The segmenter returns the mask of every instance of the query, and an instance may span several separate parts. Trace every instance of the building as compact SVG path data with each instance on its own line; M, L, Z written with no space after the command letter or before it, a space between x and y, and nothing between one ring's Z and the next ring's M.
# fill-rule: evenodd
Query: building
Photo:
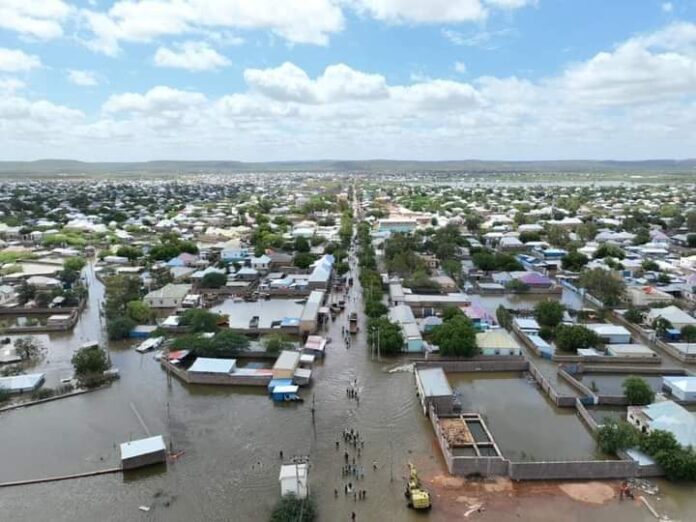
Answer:
M415 219L380 219L378 222L378 232L403 233L410 233L416 230L418 223Z
M597 334L603 343L608 344L631 344L631 335L629 330L622 326L612 324L598 323L594 323L590 324L584 324L583 326Z
M309 335L302 350L303 354L307 354L313 356L323 357L325 353L327 341L324 337L317 335Z
M420 368L416 367L415 376L418 393L423 409L424 414L428 415L428 409L432 405L438 415L452 412L454 408L454 395L445 373L441 367L425 368Z
M662 379L662 388L677 400L683 402L696 402L696 376L664 376Z
M298 369L301 355L299 352L283 350L280 354L274 365L272 370L273 374L273 379L294 379L295 371Z
M279 478L281 489L281 496L289 495L293 495L299 499L303 499L307 497L309 489L308 472L308 463L292 464L282 465L280 471Z
M333 256L328 254L323 256L313 264L313 269L309 277L308 282L310 289L318 289L327 290L330 282L333 267L335 260Z
M607 347L607 354L614 357L629 358L644 358L648 357L657 358L657 354L647 346L640 344L609 344Z
M310 293L301 315L299 326L300 333L306 334L310 334L316 331L318 324L319 311L323 303L324 297L324 292L321 290L315 290Z
M192 289L192 285L188 284L176 284L170 283L159 289L150 292L145 296L144 301L152 308L177 308L181 306L183 301L186 296Z
M629 286L626 290L629 299L632 305L638 307L646 307L660 303L671 302L675 299L673 296L652 286Z
M27 392L32 392L40 387L44 383L45 377L45 373L38 373L36 374L28 374L5 377L0 377L0 388L12 394L19 394Z
M156 436L124 443L120 444L121 462L123 470L129 470L155 464L166 463L166 447L163 436Z
M663 318L670 322L673 327L680 330L686 326L696 326L696 319L685 312L676 306L672 305L664 308L654 308L649 311L646 317L646 321L649 325L658 318Z
M649 433L655 430L667 431L673 434L680 445L685 446L696 446L696 416L681 406L670 400L666 400L645 406L628 406L627 421L644 433Z
M476 334L476 342L483 355L490 355L513 356L522 354L521 348L515 339L505 330L501 328L496 328L481 332Z
M524 333L534 335L538 335L540 330L540 326L536 320L532 318L521 318L517 317L513 319L513 325L520 331Z
M236 360L232 359L210 358L198 357L193 364L188 369L188 373L193 374L222 374L227 375L233 373L236 368Z
M424 342L412 311L410 307L402 304L391 308L389 311L389 319L400 326L404 342L403 350L409 352L422 352L424 347Z

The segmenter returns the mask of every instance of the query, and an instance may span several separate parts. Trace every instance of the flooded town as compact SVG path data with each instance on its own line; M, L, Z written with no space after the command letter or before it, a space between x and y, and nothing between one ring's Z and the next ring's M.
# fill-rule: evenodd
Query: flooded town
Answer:
M696 0L0 0L0 522L695 522L696 514Z
M638 182L504 185L441 177L440 183L423 184L419 174L284 173L282 181L268 173L184 175L135 181L126 177L3 180L1 188L2 332L0 449L3 506L22 520L67 519L55 513L70 513L71 520L265 520L281 511L323 520L542 520L563 512L563 520L687 520L695 505L691 491L696 377L692 372L696 343L696 191L687 180L671 186Z

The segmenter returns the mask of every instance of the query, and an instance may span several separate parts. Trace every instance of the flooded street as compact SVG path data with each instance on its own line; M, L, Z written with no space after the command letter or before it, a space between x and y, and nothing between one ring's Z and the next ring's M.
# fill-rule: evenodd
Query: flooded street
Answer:
M122 377L109 388L73 398L4 413L0 417L1 482L108 468L118 464L118 443L147 435L133 410L139 413L151 434L163 434L184 456L168 467L1 490L0 503L16 520L115 521L147 520L186 521L265 521L279 496L279 455L311 455L310 487L317 500L320 520L346 521L354 510L360 521L423 521L423 515L407 509L402 491L406 462L415 463L434 495L434 506L427 518L436 521L461 520L462 509L438 480L445 475L444 463L416 397L412 373L384 373L401 360L372 361L366 348L364 323L349 350L341 342L341 329L350 310L358 308L359 298L322 333L332 338L325 360L314 368L314 386L303 391L304 404L274 405L263 389L231 387L189 386L167 376L150 354L140 355L131 348L134 343L110 345L111 358ZM459 376L451 376L466 405L490 416L493 433L504 448L523 433L520 416L507 417L508 411L541 408L543 418L551 409L541 394L523 380L512 379L514 390L492 390L502 381L467 382ZM545 507L572 515L568 520L627 522L650 520L643 509L616 505L588 506L563 496L540 503L522 493L511 493L491 502L515 499L515 505L529 507L520 511L501 503L498 511L517 520L542 520ZM50 385L70 373L70 354L80 343L102 337L97 310L102 287L90 274L91 302L72 335L49 336L49 356L42 366ZM342 494L342 452L334 447L344 427L357 429L366 442L361 459L367 476L359 485L367 491L367 500L356 502ZM671 487L671 496L662 502L677 517L696 506L688 491ZM572 429L582 430L577 453L591 454L591 439L577 419L571 416ZM346 397L346 386L355 377L361 394L359 405ZM480 520L505 520L492 507ZM544 436L566 437L554 428L544 429ZM518 386L529 387L531 395L520 396ZM314 422L310 408L313 396L317 402ZM147 514L137 510L140 505L153 507ZM545 437L538 436L538 447L545 447ZM494 393L485 406L482 396ZM372 461L378 462L378 471L372 471ZM577 440L573 435L562 446Z

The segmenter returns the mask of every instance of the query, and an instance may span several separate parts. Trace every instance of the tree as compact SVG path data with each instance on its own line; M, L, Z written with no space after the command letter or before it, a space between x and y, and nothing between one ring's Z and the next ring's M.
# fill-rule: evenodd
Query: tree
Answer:
M607 306L614 306L620 303L625 294L625 284L622 279L617 278L611 273L601 268L597 268L583 272L580 276L579 281L579 285L587 290L594 296L599 299Z
M508 291L515 292L526 292L530 290L530 285L518 279L511 279L505 283L505 287Z
M75 374L78 379L96 375L100 375L110 368L110 364L106 352L97 346L88 346L80 349L74 354L71 360Z
M387 355L396 354L403 350L404 341L401 329L398 324L391 322L387 317L380 317L378 318L370 318L368 322L368 343L375 348L379 347L380 352Z
M687 246L690 248L696 248L696 234L688 234L687 237Z
M365 314L369 317L373 318L380 317L387 314L388 310L387 306L377 299L373 298L374 299L367 299L365 302Z
M127 303L126 308L126 313L128 317L137 323L144 323L149 322L153 315L152 310L148 304L140 300L134 300Z
M86 264L85 258L77 257L69 257L64 260L63 265L64 270L69 270L74 271L79 273Z
M445 307L442 313L442 321L448 321L455 318L460 317L465 315L460 308L456 306L451 305Z
M623 317L628 321L634 324L638 324L642 323L644 316L643 312L638 309L634 307L630 306L624 314Z
M127 338L133 328L138 325L134 320L127 316L123 316L110 319L107 323L107 335L110 340L119 340Z
M624 396L630 405L644 405L651 404L654 399L654 392L648 383L640 377L636 376L630 376L625 379L622 385L624 392Z
M218 322L220 318L219 314L212 313L202 309L188 309L181 317L179 325L186 327L191 333L206 332L216 332L218 329Z
M295 254L293 260L293 264L297 267L301 269L306 269L310 267L313 262L314 262L315 258L312 254L308 253L299 252Z
M686 221L686 226L689 232L696 232L696 210L693 210L687 213L685 223Z
M496 311L496 318L499 324L502 328L509 329L511 328L513 319L512 315L503 305L499 305Z
M274 354L277 354L284 350L290 350L294 347L292 343L285 335L278 333L272 334L265 338L264 345L266 352Z
M681 340L688 343L692 343L696 342L696 325L685 325L681 330Z
M638 445L640 438L639 432L629 423L625 421L618 421L607 417L596 433L597 443L602 452L609 454L614 454L618 451L632 448Z
M201 281L201 288L207 288L216 289L226 285L227 281L227 275L223 273L213 271L204 275Z
M51 295L46 292L38 292L35 296L35 301L38 308L44 308L48 307L52 300Z
M604 243L596 250L593 256L596 259L603 259L609 257L619 259L625 259L625 254L622 249L617 246L608 243Z
M29 285L24 279L17 289L17 295L19 304L23 305L35 298L36 290L35 286Z
M569 244L570 240L568 232L563 228L557 225L549 225L546 230L547 238L548 242L555 246L563 248Z
M672 323L664 317L658 316L652 322L651 326L657 336L661 338L665 336L668 330L672 329L673 327Z
M576 353L578 349L582 349L594 347L598 347L601 343L599 338L596 333L581 325L558 325L555 330L555 345L560 350L566 352Z
M644 227L639 227L641 228L636 229L634 233L635 233L635 237L633 241L633 245L641 245L649 242L651 238L650 239L650 234L648 229Z
M297 236L294 241L294 247L293 247L296 252L304 253L308 253L310 250L310 244L307 239L301 236Z
M561 259L562 269L577 272L581 271L584 266L590 261L587 256L581 253L576 251L570 252Z
M283 496L275 506L271 515L270 522L314 522L316 519L316 509L312 497L310 496L303 500L298 498L292 493Z
M120 257L124 257L128 259L132 262L140 257L142 257L143 253L141 249L139 248L127 245L120 245L115 254Z
M659 271L660 269L659 265L653 260L651 260L647 259L649 260L644 260L641 264L641 266L642 270L647 271Z
M474 325L467 317L462 315L455 316L445 321L434 329L432 335L433 342L439 347L440 354L446 356L474 357L479 351L476 342L476 331Z
M535 307L534 312L536 320L542 326L555 327L562 322L565 307L560 302L549 299L537 303Z
M45 352L45 348L39 340L32 337L27 336L25 337L21 337L15 340L14 345L17 354L22 360L27 361L40 359Z
M462 271L462 267L461 262L457 259L449 258L451 259L444 259L441 264L444 272L456 281L461 277Z
M534 241L538 241L540 240L540 236L539 232L533 231L525 231L521 233L520 232L519 239L522 243L526 243ZM516 216L519 215L518 213Z

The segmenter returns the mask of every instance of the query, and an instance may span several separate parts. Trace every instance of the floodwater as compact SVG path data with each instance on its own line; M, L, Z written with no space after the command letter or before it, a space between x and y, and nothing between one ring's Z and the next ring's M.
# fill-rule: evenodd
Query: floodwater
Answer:
M264 329L271 328L271 323L275 321L279 321L285 318L300 318L305 305L296 303L297 299L275 299L267 301L247 302L238 302L228 299L219 305L211 308L212 312L229 315L230 328L247 329L251 320L255 316L259 317L259 328Z
M621 396L624 394L623 383L630 375L628 374L615 374L593 373L591 371L584 374L575 375L575 378L592 389L596 389L598 394L603 395ZM635 374L641 378L650 385L654 392L659 392L662 388L662 377L658 375L642 374L638 372Z
M423 515L407 510L402 492L406 463L412 460L426 480L446 471L430 427L415 396L413 376L409 373L384 373L401 361L372 361L365 346L364 323L349 350L341 342L341 327L345 322L344 313L324 333L332 338L325 361L314 370L314 386L302 392L304 404L275 405L260 388L188 386L175 379L169 381L151 354L140 355L133 350L134 342L108 344L112 361L122 377L109 388L81 396L0 414L0 481L18 480L108 468L118 464L118 443L149 434L163 434L175 449L186 452L176 463L139 471L0 490L0 507L16 521L197 521L265 521L279 496L279 450L287 457L297 454L311 456L310 482L322 521L348 521L351 511L357 512L357 521L423 521ZM501 446L514 448L514 439L529 440L528 454L552 454L542 448L565 436L574 441L563 426L571 423L581 432L586 430L574 416L551 426L546 424L555 414L535 387L519 379L477 380L467 384L457 378L458 386L489 419L489 425ZM38 369L46 373L50 387L71 373L71 353L85 341L104 340L98 310L102 289L89 268L87 274L91 287L90 304L72 333L44 336L50 353ZM341 455L334 447L342 429L355 428L367 442L361 459L367 476L358 486L368 490L368 500L356 502L342 494ZM573 503L567 508L581 520L624 522L651 519L636 516L636 509L613 509ZM676 519L688 520L696 505L692 489L671 487L658 506ZM459 520L444 510L443 501L436 497L428 519L435 521ZM358 378L360 404L346 398L345 388L352 378ZM544 429L535 432L539 443L520 433L524 424L543 422ZM142 505L153 507L147 514L137 510ZM310 407L314 396L316 413L313 421ZM371 471L372 461L378 462L378 472ZM349 302L349 308L358 306L359 301ZM583 455L590 451L583 441ZM522 415L528 409L534 419ZM522 515L515 520L533 520Z
M448 374L449 380L461 403L463 411L477 411L481 413L504 456L511 460L529 461L556 460L591 460L597 457L595 441L576 415L574 408L559 408L550 402L534 382L529 381L522 376L510 373L476 373L472 374ZM545 436L552 433L552 437Z

